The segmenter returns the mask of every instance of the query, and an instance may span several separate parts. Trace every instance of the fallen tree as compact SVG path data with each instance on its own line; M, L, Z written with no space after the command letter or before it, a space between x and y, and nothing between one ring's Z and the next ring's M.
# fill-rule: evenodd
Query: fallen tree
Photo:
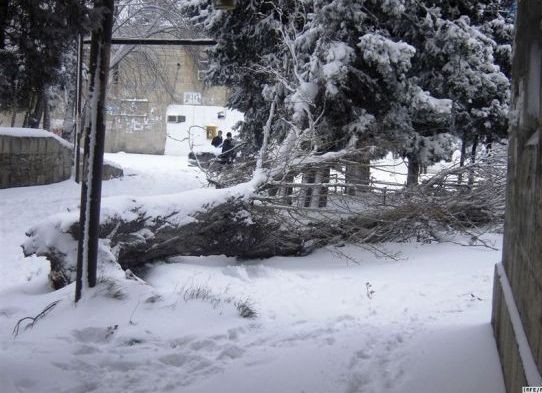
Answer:
M272 222L251 205L251 200L243 195L242 189L215 190L209 189L161 197L136 199L114 198L104 200L100 228L100 265L105 269L110 268L136 271L147 263L177 255L223 255L244 258L265 258L277 255L299 255L307 252L302 235L283 229L280 222ZM30 229L27 233L28 239L22 246L25 255L45 256L51 264L50 281L55 290L74 281L78 239L80 230L76 211L65 214L54 216L45 222Z
M369 186L353 196L348 193L325 195L330 201L327 208L316 208L295 202L297 198L306 198L305 191L283 195L276 192L276 188L292 186L287 177L284 184L277 182L257 164L252 180L235 186L221 189L198 189L177 194L140 198L118 197L103 199L100 219L99 274L104 277L124 275L123 269L137 272L149 263L181 255L223 255L247 259L308 254L317 247L348 242L362 245L378 253L378 248L371 244L389 241L446 241L446 233L463 233L470 237L469 243L484 245L479 234L488 229L495 230L503 222L506 173L506 154L504 150L486 159L464 167L452 166L443 170L416 187L399 190L383 204ZM22 245L25 256L36 255L46 257L50 263L50 283L56 290L74 281L79 233L79 212L76 210L52 217L27 231L28 240ZM326 164L339 163L343 156L326 155ZM476 180L471 184L458 184L458 180L467 175ZM337 187L331 183L310 183L309 187ZM306 159L306 165L313 166L323 162L321 155L316 163Z

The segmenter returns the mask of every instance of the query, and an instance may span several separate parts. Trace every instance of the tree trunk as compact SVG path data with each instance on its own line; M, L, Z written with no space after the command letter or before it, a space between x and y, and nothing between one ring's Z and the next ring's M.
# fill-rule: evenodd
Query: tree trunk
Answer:
M460 158L459 166L463 168L466 158L466 152L467 138L467 134L465 130L462 135L461 143ZM459 176L458 174L458 184L461 186L463 178L461 173Z
M419 160L417 154L412 153L407 155L408 163L407 186L408 187L413 187L418 185L419 183L420 165Z
M114 261L124 269L131 269L137 273L138 269L144 269L146 264L156 261L162 261L169 257L181 255L222 255L244 258L265 258L275 256L302 255L310 251L312 246L308 245L307 240L316 241L318 236L311 232L305 234L284 228L282 223L265 209L255 207L250 201L243 197L230 199L211 208L202 206L202 210L192 213L189 220L182 220L178 223L170 219L177 213L173 212L165 216L153 214L145 205L140 205L127 217L121 210L116 214L106 216L99 226L99 237L108 241L100 243L101 256L107 258L99 263L106 263L108 256L114 255ZM62 230L62 225L56 225L51 229L48 222L27 232L28 239L23 246L23 251L26 256L34 254L47 257L51 265L51 271L49 278L54 288L58 289L79 278L76 274L76 262L66 250L75 248L81 232L80 222L76 222L67 228ZM51 230L58 232L51 238Z
M28 99L28 104L23 121L22 127L26 128L30 127L31 116L35 105L35 94L31 94L29 98Z
M75 141L76 124L75 124L79 109L77 98L79 79L80 72L79 67L81 66L79 57L80 55L80 45L78 37L77 55L75 65L76 66L71 68L66 90L66 104L63 121L62 130L62 137L67 140L73 142Z
M12 111L12 113L10 125L11 127L15 127L17 115L17 109L15 105L14 104Z
M51 127L50 108L48 94L47 90L45 90L42 95L43 115L43 124L42 128L46 130L51 131Z
M31 128L39 128L39 127L43 113L44 108L43 103L44 105L43 98L43 93L40 91L36 96L35 104L33 112L30 115L28 119L28 127Z
M24 116L22 126L23 128L27 128L28 127L28 123L30 114L31 113L27 111Z
M302 207L310 207L312 203L312 196L314 191L312 186L309 186L309 184L313 184L315 181L316 173L314 169L306 169L302 177L302 184L304 185L300 194L300 199Z
M476 135L473 142L471 149L470 160L471 164L475 164L476 160L476 155L477 147L479 139L477 135ZM469 187L472 187L474 183L474 173L473 169L469 169L469 174L468 183Z
M476 135L474 138L473 143L471 147L470 161L472 165L473 164L476 162L476 154L479 137Z
M291 206L293 202L292 197L293 191L293 187L285 186L287 187L282 187L280 190L280 197L284 199L285 203ZM295 177L293 173L289 173L284 177L284 181L287 183L293 183L294 181L294 177Z
M310 202L310 207L315 208L322 208L327 206L328 191L328 187L322 186L314 186L312 189L312 198ZM315 170L314 183L318 184L323 183L329 183L330 177L330 167L325 167L323 168L319 168Z
M347 163L345 169L345 182L348 184L353 184L370 185L370 161L369 157L363 154L360 154L352 159L356 163ZM350 186L346 188L346 193L349 195L356 195L358 191L364 192L363 187L355 186Z
M486 154L488 157L491 156L492 150L493 141L493 137L490 135L488 135L486 140L485 143L486 150Z

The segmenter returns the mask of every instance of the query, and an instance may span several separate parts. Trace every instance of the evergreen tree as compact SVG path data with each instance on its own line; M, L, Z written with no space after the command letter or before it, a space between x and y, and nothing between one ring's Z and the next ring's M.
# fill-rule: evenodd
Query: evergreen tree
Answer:
M487 0L482 2L423 0L404 1L336 0L281 1L238 0L236 9L230 13L214 10L209 0L190 2L186 10L201 27L217 40L218 45L209 52L213 66L209 75L209 83L226 84L234 90L229 105L246 113L241 130L244 138L260 142L271 100L277 101L271 138L284 141L291 135L297 146L308 151L337 151L358 143L375 145L407 157L411 165L409 183L416 184L420 167L450 156L454 146L454 135L474 143L478 140L488 141L505 135L508 106L509 83L506 73L509 60L510 20L502 13L503 1Z
M209 2L192 3L188 10L212 36L217 39L218 45L209 53L214 64L209 76L212 83L226 84L234 89L229 105L246 113L246 120L242 129L244 135L257 135L263 126L269 104L264 104L274 96L279 102L274 129L274 137L285 138L290 128L296 129L297 142L310 150L325 151L343 149L355 139L371 143L396 145L397 140L402 143L416 132L412 122L420 115L413 108L432 113L437 116L443 105L416 86L416 80L408 76L415 49L395 36L392 27L402 18L403 4L399 1L382 2L341 0L331 1L316 0L303 2L291 1L268 2L260 1L240 1L233 13L215 12Z
M47 114L50 87L59 82L62 77L62 57L75 42L76 34L90 27L87 8L81 0L7 0L0 9L0 111L26 111L25 125L32 127L38 126L43 115Z
M415 0L409 3L401 24L396 27L397 33L416 48L411 74L416 77L421 88L430 92L433 96L452 99L452 119L447 126L450 132L462 140L462 163L466 154L467 144L471 144L474 152L479 141L490 144L492 140L506 137L509 89L509 68L512 25L507 13L502 10L504 6L502 1L494 0L479 2L456 2L425 0ZM409 172L416 173L420 161L427 164L427 160L419 149L414 149L409 155ZM436 133L440 135L441 131L432 126L427 127L422 125L421 134Z

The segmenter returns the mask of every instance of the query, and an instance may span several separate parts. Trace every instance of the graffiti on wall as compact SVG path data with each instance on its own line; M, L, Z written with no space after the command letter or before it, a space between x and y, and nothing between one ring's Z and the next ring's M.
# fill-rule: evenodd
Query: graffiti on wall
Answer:
M129 99L118 99L110 102L107 109L111 126L113 130L128 133L135 133L154 130L161 122L161 116L155 107L151 107L148 99L133 98Z

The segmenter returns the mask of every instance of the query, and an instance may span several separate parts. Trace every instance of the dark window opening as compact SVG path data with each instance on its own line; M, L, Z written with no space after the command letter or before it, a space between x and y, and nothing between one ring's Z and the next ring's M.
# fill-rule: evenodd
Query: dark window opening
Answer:
M175 116L177 115L172 115L174 116L168 116L167 118L167 122L170 123L182 123L186 121L186 117L181 115Z

